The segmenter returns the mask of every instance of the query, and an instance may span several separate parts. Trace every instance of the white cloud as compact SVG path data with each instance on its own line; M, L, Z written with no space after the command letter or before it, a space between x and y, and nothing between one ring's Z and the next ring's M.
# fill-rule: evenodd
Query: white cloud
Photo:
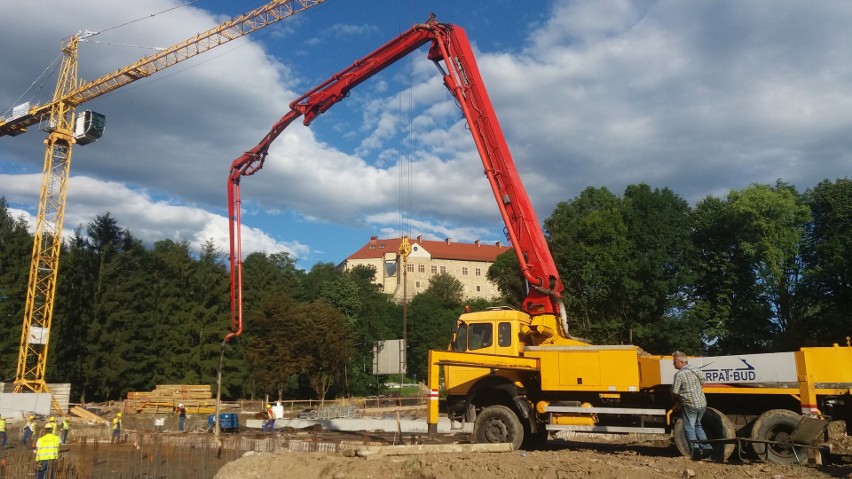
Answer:
M762 2L557 2L534 4L535 16L472 0L470 7L446 3L461 16L441 20L471 23L472 42L492 50L474 52L525 187L543 221L558 201L570 200L588 186L605 186L619 194L627 184L645 182L655 187L667 187L691 201L757 182L772 183L779 177L803 189L823 179L849 175L852 119L852 61L847 50L852 41L852 4L775 2L770 10ZM66 224L80 224L108 209L136 234L186 239L225 238L225 180L230 162L257 143L297 96L399 34L399 19L389 16L379 25L387 2L365 9L334 3L274 30L276 40L244 38L85 105L108 116L107 134L96 144L74 150ZM500 236L501 222L468 129L423 49L364 84L308 128L293 124L274 145L262 172L243 180L244 220L249 231L244 248L283 249L308 258L317 252L308 239L290 240L317 224L385 231L396 229L398 221L382 222L403 196L411 199L412 215L424 234L461 240ZM176 5L166 0L129 3L83 0L56 16L57 0L14 3L0 21L4 38L28 38L0 51L0 86L0 105L14 105L22 89L57 55L59 39L84 28L102 29ZM215 25L221 18L190 6L98 36L104 41L166 46ZM35 130L21 137L0 139L0 172L9 176L0 195L25 194L13 185L29 180L32 190L13 206L36 203L37 181L25 178L41 170L43 134ZM87 44L80 51L81 76L93 78L139 58L140 50ZM518 40L516 31L491 31L507 16L522 18L530 36ZM35 99L44 102L52 90L49 80ZM332 25L339 25L346 40L332 40Z
M163 239L188 242L193 250L199 251L202 244L211 239L224 254L229 252L228 220L226 216L213 214L203 209L187 205L178 205L152 198L149 194L134 190L118 182L106 182L83 176L72 176L69 181L66 204L74 206L66 208L63 235L66 239L72 235L75 228L79 228L85 237L87 224L98 216L109 212L119 226L130 231L134 237L149 245ZM295 242L283 242L275 239L257 228L243 227L243 252L262 251L269 253L285 251L295 257L303 257L311 252L306 245ZM10 185L4 190L4 195L10 203L37 204L41 179L40 175L0 175L0 183ZM30 233L34 231L35 214L23 209L9 208L15 218L23 214L29 226Z

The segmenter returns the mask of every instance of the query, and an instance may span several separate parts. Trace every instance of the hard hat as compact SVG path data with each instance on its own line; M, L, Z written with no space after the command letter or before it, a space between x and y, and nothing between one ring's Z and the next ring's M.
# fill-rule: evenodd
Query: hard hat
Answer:
M33 417L35 416L32 415L28 416L29 421L30 420L32 420L35 418Z
M49 419L50 422L55 422L55 420L56 420L54 416L51 416Z
M122 413L120 411L118 414L117 412L117 417L122 417Z
M48 429L53 429L53 427L54 427L52 423L48 423L43 427L47 430Z
M183 406L183 404L181 403L177 406L182 408Z

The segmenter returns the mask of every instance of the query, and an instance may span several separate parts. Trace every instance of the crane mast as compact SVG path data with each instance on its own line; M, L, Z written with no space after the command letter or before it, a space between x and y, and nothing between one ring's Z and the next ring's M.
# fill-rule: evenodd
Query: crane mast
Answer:
M77 77L78 46L80 39L92 33L74 35L62 46L63 58L56 88L51 102L33 107L0 121L0 136L16 136L27 131L29 127L40 123L42 128L48 131L38 212L36 224L14 392L49 392L45 377L48 349L62 238L62 231L73 144L77 142L74 132L75 109L78 105L231 41L239 38L324 2L326 0L273 0L265 5L104 76L84 84ZM61 410L54 399L53 405L61 414Z
M240 182L242 177L252 175L262 168L272 142L297 118L304 116L303 123L308 126L315 118L346 97L350 90L408 54L431 42L427 57L434 62L442 76L446 87L457 101L467 121L505 225L507 234L516 252L521 270L530 287L521 308L531 316L559 314L563 334L568 337L567 320L561 297L563 286L531 202L522 184L479 72L466 34L460 26L436 22L433 16L426 23L416 25L290 103L291 110L278 121L256 146L232 162L228 180L230 235L232 329L225 341L242 332L242 272L240 237Z
M34 239L25 307L25 318L21 336L15 386L15 392L26 390L38 392L47 392L47 386L44 380L57 275L67 186L71 157L71 146L74 142L72 127L74 116L74 105L62 100L65 92L77 87L77 56L78 36L73 36L63 48L63 59L53 101L50 105L49 120L50 129L47 137L38 215L34 233Z

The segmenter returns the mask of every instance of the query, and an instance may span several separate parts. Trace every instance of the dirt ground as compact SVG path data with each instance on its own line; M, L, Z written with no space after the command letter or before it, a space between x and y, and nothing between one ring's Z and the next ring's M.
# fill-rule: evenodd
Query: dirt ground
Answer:
M164 432L151 431L154 417L127 415L128 439L121 444L109 445L108 427L79 425L72 432L72 443L68 458L76 456L81 466L91 466L89 473L72 477L102 478L125 477L179 477L205 479L297 478L302 479L425 479L530 478L553 479L579 478L651 479L663 478L682 479L737 479L852 478L852 438L847 436L842 423L832 424L832 454L822 466L797 465L785 466L762 463L753 458L739 459L736 453L725 463L692 461L680 456L670 439L657 436L575 435L549 442L545 451L425 453L401 446L390 446L394 434L343 433L317 430L281 431L277 439L288 437L298 443L349 444L340 452L299 452L264 442L268 437L253 429L225 436L225 454L217 454L212 433L201 432L202 418L186 433L176 433L176 418L168 417ZM405 442L419 441L426 445L457 444L463 449L469 448L466 434L430 439L422 437L404 437ZM374 448L386 451L390 448L395 455L378 453L352 458L352 450ZM3 469L0 463L0 477L22 477ZM7 461L13 461L12 448L5 451ZM239 448L267 451L242 453ZM253 446L245 446L253 441L261 441Z
M852 478L852 463L847 456L832 456L834 463L817 466L797 465L785 466L738 460L735 454L727 463L696 462L680 456L670 442L657 440L636 442L617 438L597 439L593 441L560 440L552 442L547 451L518 451L494 453L450 453L355 457L346 457L345 453L325 453L282 451L270 453L249 453L221 468L214 479L242 479L276 477L347 479L375 478L386 479L469 479L482 477L559 479L572 478L604 478L627 479L688 478L738 479L745 478L787 479L800 478ZM839 440L842 447L852 446L850 438L843 436Z

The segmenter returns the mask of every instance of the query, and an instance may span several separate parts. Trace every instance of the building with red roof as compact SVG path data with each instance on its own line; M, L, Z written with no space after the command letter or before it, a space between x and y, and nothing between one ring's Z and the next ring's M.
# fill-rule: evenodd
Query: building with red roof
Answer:
M487 271L499 255L512 248L499 242L493 244L483 244L479 241L472 243L463 243L455 242L448 238L444 240L424 240L421 235L409 240L411 248L407 263L407 287L403 289L399 251L403 239L399 237L383 239L373 236L366 244L345 259L338 267L345 271L359 265L370 265L376 269L376 283L382 286L383 292L393 295L394 299L402 301L404 295L410 298L426 289L432 276L442 273L449 273L460 281L464 288L464 299L482 298L491 299L499 297L497 286L486 278Z

